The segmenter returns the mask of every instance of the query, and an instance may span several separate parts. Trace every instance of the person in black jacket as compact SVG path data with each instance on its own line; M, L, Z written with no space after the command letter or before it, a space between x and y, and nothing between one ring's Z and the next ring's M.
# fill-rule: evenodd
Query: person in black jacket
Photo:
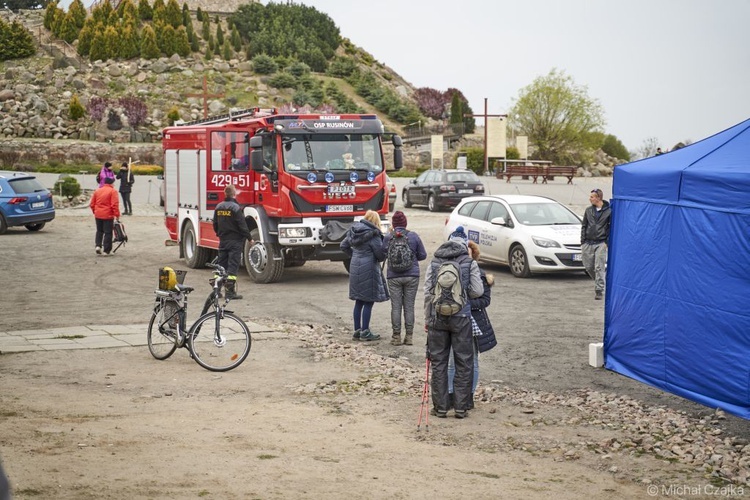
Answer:
M582 260L585 270L595 282L595 299L600 301L603 297L606 281L607 245L610 232L611 209L609 203L603 200L603 193L599 188L591 191L589 199L591 204L586 210L583 218L581 234Z
M127 163L123 162L119 171L116 175L116 178L120 180L120 184L119 191L123 201L123 209L122 215L132 215L132 204L130 198L134 181L133 175Z
M242 295L238 295L236 291L236 275L241 259L245 239L252 241L250 231L247 225L243 210L235 199L236 193L236 187L230 184L224 188L225 200L218 204L214 212L213 225L214 230L220 241L218 252L217 264L225 268L228 274L228 279L225 285L228 299L243 299Z

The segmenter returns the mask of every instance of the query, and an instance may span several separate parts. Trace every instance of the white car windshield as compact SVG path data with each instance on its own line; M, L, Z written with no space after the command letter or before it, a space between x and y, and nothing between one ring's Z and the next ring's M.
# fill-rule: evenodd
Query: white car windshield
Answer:
M557 203L521 203L511 205L511 209L516 218L521 224L533 226L546 225L557 225L578 224L582 223L575 214L566 207Z

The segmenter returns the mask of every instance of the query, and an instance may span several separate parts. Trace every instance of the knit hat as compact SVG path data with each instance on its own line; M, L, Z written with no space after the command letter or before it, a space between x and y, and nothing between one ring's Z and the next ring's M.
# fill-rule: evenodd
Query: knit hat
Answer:
M394 228L407 228L407 219L405 215L402 211L397 211L392 214L391 221Z
M463 226L458 226L453 233L449 236L449 241L455 241L463 244L468 246L468 238L464 230Z
M112 166L111 162L105 162L104 167L108 168L112 167Z

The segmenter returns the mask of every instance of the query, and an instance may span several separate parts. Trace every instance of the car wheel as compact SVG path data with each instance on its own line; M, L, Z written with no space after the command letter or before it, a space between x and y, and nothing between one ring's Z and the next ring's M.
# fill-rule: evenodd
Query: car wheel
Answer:
M40 223L35 223L27 224L25 225L26 229L33 232L41 230L45 225L45 221Z
M510 269L513 275L519 278L526 278L530 276L530 273L527 255L522 245L516 244L510 249L509 261Z
M439 210L438 206L436 202L435 197L434 195L430 194L428 198L428 200L427 204L428 208L431 212L435 212Z
M188 221L183 232L181 241L185 263L188 267L193 269L205 267L205 264L210 261L211 250L207 248L199 246L198 243L197 235L193 226L192 222Z
M257 228L251 231L251 236L253 243L246 240L244 250L245 265L248 273L255 283L276 283L281 277L285 268L284 258L279 245L275 243L261 243L259 231Z
M6 232L8 227L4 217L1 213L0 216L0 234L4 234Z
M410 208L412 205L409 195L408 191L404 190L402 193L402 198L404 205L405 208Z

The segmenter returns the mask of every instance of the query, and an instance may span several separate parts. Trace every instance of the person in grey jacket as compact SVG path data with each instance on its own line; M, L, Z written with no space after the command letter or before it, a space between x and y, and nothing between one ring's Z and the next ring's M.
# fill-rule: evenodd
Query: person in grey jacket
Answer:
M419 262L425 260L427 256L423 243L417 233L407 230L407 219L403 211L396 211L391 218L393 231L385 236L383 243L384 252L387 256L390 243L396 238L406 238L408 245L411 250L413 257L411 268L403 271L397 271L392 268L389 261L387 279L391 302L391 311L392 335L391 344L396 346L401 345L401 319L403 310L405 333L403 345L412 345L415 320L415 302L419 284L420 273Z
M449 407L448 374L448 363L451 350L453 351L456 369L454 380L455 410L455 418L465 418L471 405L470 401L473 376L474 352L471 318L471 305L468 299L480 297L484 291L478 264L468 255L468 240L463 227L459 226L445 243L437 249L425 275L424 293L425 299L425 323L428 329L427 346L429 359L432 365L432 387L433 414L440 418L446 418ZM462 290L467 299L461 311L449 316L438 315L434 308L433 301L436 279L441 264L449 261L454 262L459 268Z
M582 223L581 236L582 262L587 273L595 281L595 300L601 300L605 291L606 281L607 247L610 231L611 210L609 203L603 200L603 192L599 189L593 189L590 194L589 200L591 204L585 211Z
M373 341L381 339L379 335L370 331L370 322L372 310L375 302L382 302L388 299L380 263L385 260L385 254L383 248L383 237L380 227L380 219L378 214L369 209L362 220L353 224L340 246L343 252L351 257L349 269L349 298L355 301L353 313L354 329L353 340Z

